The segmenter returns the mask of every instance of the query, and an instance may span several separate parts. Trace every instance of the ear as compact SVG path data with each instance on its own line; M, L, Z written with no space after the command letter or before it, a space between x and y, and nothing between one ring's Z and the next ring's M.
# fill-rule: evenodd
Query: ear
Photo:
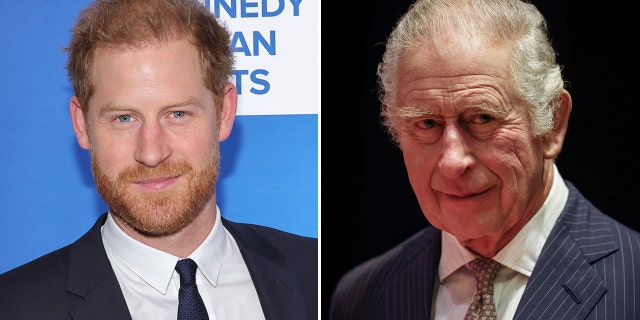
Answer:
M549 135L545 137L544 148L544 157L547 159L552 159L558 156L561 150L568 126L568 123L572 107L572 100L568 91L563 88L560 98L560 104L554 115L554 127Z
M222 105L220 111L220 118L218 132L218 140L222 141L226 140L229 136L231 132L236 114L237 108L237 93L235 85L231 83L227 83L224 89L224 93L221 101Z
M87 124L82 108L78 99L75 95L70 100L69 106L69 110L72 124L79 146L84 149L88 150L90 147L90 139Z

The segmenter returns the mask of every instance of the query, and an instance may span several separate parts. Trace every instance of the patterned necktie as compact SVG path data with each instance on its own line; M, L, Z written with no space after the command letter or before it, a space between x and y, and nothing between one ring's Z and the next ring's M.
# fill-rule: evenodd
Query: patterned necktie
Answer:
M475 275L477 287L473 302L471 304L464 319L467 320L495 320L497 317L496 309L493 298L494 286L494 280L498 271L502 266L501 264L491 259L486 259L478 258L468 263L469 267Z
M177 262L175 269L179 273L180 278L179 301L177 319L180 320L208 320L208 315L202 299L198 292L195 275L197 270L197 265L192 259L182 259Z

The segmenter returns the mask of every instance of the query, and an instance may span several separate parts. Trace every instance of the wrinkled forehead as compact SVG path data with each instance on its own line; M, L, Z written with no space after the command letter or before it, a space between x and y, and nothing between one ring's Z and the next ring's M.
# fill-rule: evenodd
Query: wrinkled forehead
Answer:
M447 72L455 73L470 69L480 68L490 68L502 70L508 70L510 50L508 46L496 43L479 36L450 33L439 38L421 42L417 45L406 49L400 57L399 66L412 69L417 68L422 68L434 71Z
M509 52L505 47L488 44L471 38L452 38L434 42L427 42L406 50L399 60L396 78L397 82L395 96L396 107L403 107L427 104L433 104L452 112L456 109L481 106L500 109L512 104L515 97L510 85Z
M510 81L510 53L506 47L476 43L456 41L427 42L406 50L400 57L396 76L398 94L402 94L403 90L419 85L427 89L431 87L458 85L482 85L483 81L490 85L506 86Z

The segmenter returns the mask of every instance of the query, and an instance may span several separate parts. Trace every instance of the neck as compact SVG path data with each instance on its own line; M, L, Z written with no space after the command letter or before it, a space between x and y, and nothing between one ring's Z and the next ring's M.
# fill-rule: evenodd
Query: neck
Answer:
M210 201L197 216L187 225L176 233L169 235L156 237L145 235L137 231L123 221L115 215L112 215L115 222L126 234L140 242L151 247L176 256L183 258L187 257L201 245L210 233L216 221L216 212L215 201Z

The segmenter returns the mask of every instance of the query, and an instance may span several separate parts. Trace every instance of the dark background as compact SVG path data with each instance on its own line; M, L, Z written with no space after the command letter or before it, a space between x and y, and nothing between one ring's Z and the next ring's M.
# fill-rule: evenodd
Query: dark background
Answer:
M400 151L394 146L380 125L375 70L384 49L382 44L396 21L409 5L408 0L372 0L353 9L327 1L322 9L322 32L321 179L321 263L321 304L322 318L327 320L330 296L339 277L355 265L394 246L428 224L421 212L409 184ZM616 6L595 2L577 2L558 0L533 1L547 19L553 43L573 100L573 109L563 150L556 161L563 178L572 181L585 196L604 212L636 230L640 230L640 176L637 158L639 113L638 76L637 19L630 4L616 2Z

